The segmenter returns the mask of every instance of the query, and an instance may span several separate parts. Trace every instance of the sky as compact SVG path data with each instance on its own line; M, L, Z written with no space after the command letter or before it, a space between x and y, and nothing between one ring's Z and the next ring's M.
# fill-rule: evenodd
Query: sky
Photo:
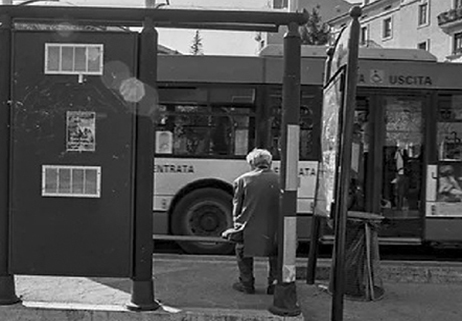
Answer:
M255 39L257 32L228 31L208 30L199 31L201 39L203 53L211 55L253 55L257 54L258 43ZM188 8L195 9L207 9L212 10L217 9L240 10L266 10L271 6L272 0L168 0L171 4L163 9L171 8L182 9ZM175 29L159 28L159 43L171 49L176 50L184 54L188 54L192 51L190 50L196 30L190 29ZM59 4L93 6L126 7L145 7L145 0L60 0ZM155 0L156 4L166 3L166 0ZM43 5L47 1L39 1L36 5ZM13 3L19 3L25 0L13 0ZM350 2L357 2L361 0L346 0ZM56 2L49 2L49 4L56 4Z
M258 44L255 38L256 32L229 31L207 30L201 30L199 32L202 42L203 53L213 55L255 55L257 50ZM268 7L268 0L169 0L171 6L165 6L164 9L170 8L181 9L207 9L209 10L220 9L262 10ZM163 45L171 49L176 50L184 54L188 54L192 51L190 50L196 30L192 29L176 29L158 28L159 38L159 44ZM60 3L66 3L72 5L97 6L122 7L144 7L146 0L60 0ZM155 0L156 4L166 3L166 0ZM14 3L24 1L22 0L14 0ZM37 2L37 5L43 5L43 2Z

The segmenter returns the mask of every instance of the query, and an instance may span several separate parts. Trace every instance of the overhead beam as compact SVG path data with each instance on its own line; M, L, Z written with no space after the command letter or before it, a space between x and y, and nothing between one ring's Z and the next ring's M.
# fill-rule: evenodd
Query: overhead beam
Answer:
M0 15L6 14L14 20L44 20L58 22L68 22L78 21L82 23L112 25L122 25L132 27L141 27L146 18L152 19L154 25L159 27L205 29L248 30L262 31L275 30L280 26L294 23L301 25L307 22L307 12L299 13L256 11L230 10L198 10L176 9L129 8L85 7L34 6L24 6L2 5L0 9Z

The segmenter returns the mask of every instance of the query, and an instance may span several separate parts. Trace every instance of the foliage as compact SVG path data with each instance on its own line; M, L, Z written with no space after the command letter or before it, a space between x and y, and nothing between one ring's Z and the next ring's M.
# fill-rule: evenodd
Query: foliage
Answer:
M300 28L300 32L301 36L302 44L311 45L324 45L328 43L329 39L329 27L326 23L322 22L322 19L317 8L313 8L311 13L308 13L308 19L307 23Z
M194 55L202 55L203 53L203 48L202 39L200 35L200 31L198 30L197 29L193 38L192 44L190 47L190 53Z

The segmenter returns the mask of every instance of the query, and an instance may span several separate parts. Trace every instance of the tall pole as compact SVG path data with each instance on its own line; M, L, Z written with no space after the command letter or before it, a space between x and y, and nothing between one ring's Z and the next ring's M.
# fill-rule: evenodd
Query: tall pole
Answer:
M12 304L18 302L19 300L15 293L14 275L9 274L8 269L9 238L9 226L8 222L9 208L9 145L10 129L9 122L10 117L11 67L11 18L5 14L0 17L1 24L0 27L0 126L0 304Z
M154 152L153 125L150 113L140 109L146 104L155 108L156 100L145 101L154 98L150 95L145 95L137 106L136 121L136 161L135 184L134 253L134 271L132 279L131 301L127 307L132 310L156 310L161 306L154 299L154 284L152 274L153 263L152 258L153 251L152 230L153 222L152 211L153 205L152 198L153 192ZM147 93L152 92L149 88L155 88L157 79L157 45L158 35L151 18L146 18L143 29L139 38L139 48L138 75L139 79L144 85Z
M338 189L338 205L335 211L335 235L333 269L333 292L331 312L331 321L343 321L343 306L345 279L345 251L347 210L351 165L351 160L353 136L354 115L356 95L358 60L359 28L360 28L358 19L361 15L361 7L355 6L350 11L350 15L352 19L348 41L348 56L345 80L345 93L342 114L343 121L340 148L339 152L340 170Z
M301 313L296 294L296 244L297 240L296 225L298 179L299 144L300 92L301 44L297 23L289 23L287 32L284 37L284 65L283 88L282 127L281 190L281 195L278 236L278 278L274 293L273 304L268 310L277 315L296 316Z

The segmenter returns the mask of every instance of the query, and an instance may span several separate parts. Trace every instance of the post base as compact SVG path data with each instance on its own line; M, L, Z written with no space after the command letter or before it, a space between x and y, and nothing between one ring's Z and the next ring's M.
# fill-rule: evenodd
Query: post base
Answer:
M273 299L273 305L269 307L269 311L275 315L284 316L297 316L301 314L301 310L298 303L296 291L296 285L294 281L289 283L281 283L276 284Z
M17 297L15 293L15 289L14 276L12 275L1 275L0 278L0 305L8 305L15 304L21 301L19 297Z
M152 278L151 280L141 281L132 280L131 301L127 305L127 309L134 311L151 311L156 310L161 306L158 302L154 300L154 286Z

